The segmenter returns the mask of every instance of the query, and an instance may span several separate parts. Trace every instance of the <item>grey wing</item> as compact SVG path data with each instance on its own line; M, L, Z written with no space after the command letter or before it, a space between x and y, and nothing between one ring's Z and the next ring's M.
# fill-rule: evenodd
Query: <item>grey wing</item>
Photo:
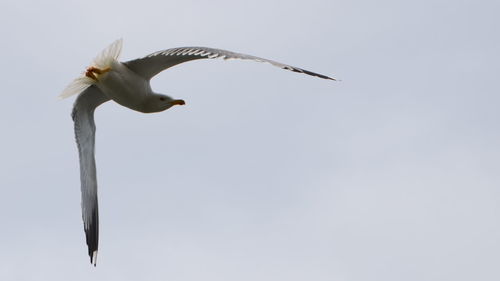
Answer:
M142 58L125 62L125 65L138 74L148 80L160 72L175 65L189 61L199 59L211 59L222 58L226 60L229 59L236 59L251 60L261 62L266 62L283 69L318 77L325 79L336 80L336 79L320 74L278 62L250 55L232 52L226 50L203 47L182 47L180 48L174 48L156 52Z
M96 107L109 100L97 87L92 85L82 92L78 97L75 102L72 113L74 124L75 135L79 153L82 202L82 215L88 248L91 263L95 266L98 247L98 236L99 232L98 219L97 185L95 159L94 157L95 139L95 133L94 112Z

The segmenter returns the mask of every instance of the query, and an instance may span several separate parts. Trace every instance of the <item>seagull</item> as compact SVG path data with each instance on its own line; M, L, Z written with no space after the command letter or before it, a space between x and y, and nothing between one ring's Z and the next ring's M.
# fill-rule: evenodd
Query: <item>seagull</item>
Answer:
M150 83L151 78L163 71L178 64L199 59L239 59L265 62L280 68L329 80L337 80L327 76L278 62L250 55L212 48L202 47L186 47L174 48L158 51L141 58L123 62L118 61L122 48L122 38L114 42L100 53L82 75L70 83L63 91L59 98L65 98L78 94L71 115L74 122L74 130L79 154L82 203L82 215L90 263L96 266L98 247L99 226L96 169L94 154L95 146L95 132L94 111L100 105L111 100L121 105L136 111L144 113L162 112L176 105L185 105L184 100L157 93L152 90Z

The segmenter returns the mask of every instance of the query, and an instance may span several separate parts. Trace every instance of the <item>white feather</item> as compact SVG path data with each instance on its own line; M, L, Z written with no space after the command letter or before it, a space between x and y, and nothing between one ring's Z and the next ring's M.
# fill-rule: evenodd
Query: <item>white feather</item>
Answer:
M97 55L93 61L91 66L101 69L105 69L111 67L113 61L117 61L121 53L123 39L118 39ZM96 81L84 75L82 75L71 82L63 91L59 96L59 98L63 99L82 92L87 88L96 82Z
M118 60L119 57L121 53L123 40L122 39L118 39L100 53L94 60L92 64L92 66L94 66L101 69L104 69L111 66L112 62Z
M95 82L94 80L86 76L82 76L73 80L63 91L59 96L60 100L82 92L90 86Z

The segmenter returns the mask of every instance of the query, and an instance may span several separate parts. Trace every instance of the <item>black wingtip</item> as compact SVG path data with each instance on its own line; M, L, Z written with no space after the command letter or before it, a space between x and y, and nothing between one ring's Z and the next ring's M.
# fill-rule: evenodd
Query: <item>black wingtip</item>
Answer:
M318 77L323 79L334 80L332 81L337 81L337 79L324 75L313 72L307 70L303 70L302 69L303 73L313 76Z
M92 219L88 228L85 229L86 238L86 242L88 247L88 254L90 258L90 262L95 266L96 266L97 253L98 249L99 225L98 216L98 209L97 207L93 210L92 215Z
M310 71L304 69L287 66L286 66L282 69L290 70L294 72L306 74L312 76L319 77L319 78L331 80L336 81L342 81L325 75L320 74Z
M90 263L95 267L96 267L97 255L97 251L94 251L90 256Z

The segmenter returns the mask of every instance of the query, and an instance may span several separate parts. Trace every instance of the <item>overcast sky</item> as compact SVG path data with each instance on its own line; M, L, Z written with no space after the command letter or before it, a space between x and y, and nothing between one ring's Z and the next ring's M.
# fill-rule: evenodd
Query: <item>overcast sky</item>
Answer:
M385 281L500 280L500 148L500 87L497 79L500 72L499 1L399 1L337 0L283 1L31 1L1 0L0 11L2 101L0 105L0 186L2 193L0 197L0 280L246 280ZM56 98L69 82L81 73L97 53L118 38L124 38L123 60L133 59L166 48L194 45L221 48L264 57L342 79L335 82L285 71L265 64L245 61L203 60L180 65L157 76L152 83L154 90L186 101L187 105L156 114L142 114L109 102L96 110L100 224L100 246L96 269L89 263L81 218L78 158L70 114L74 98L60 101Z

